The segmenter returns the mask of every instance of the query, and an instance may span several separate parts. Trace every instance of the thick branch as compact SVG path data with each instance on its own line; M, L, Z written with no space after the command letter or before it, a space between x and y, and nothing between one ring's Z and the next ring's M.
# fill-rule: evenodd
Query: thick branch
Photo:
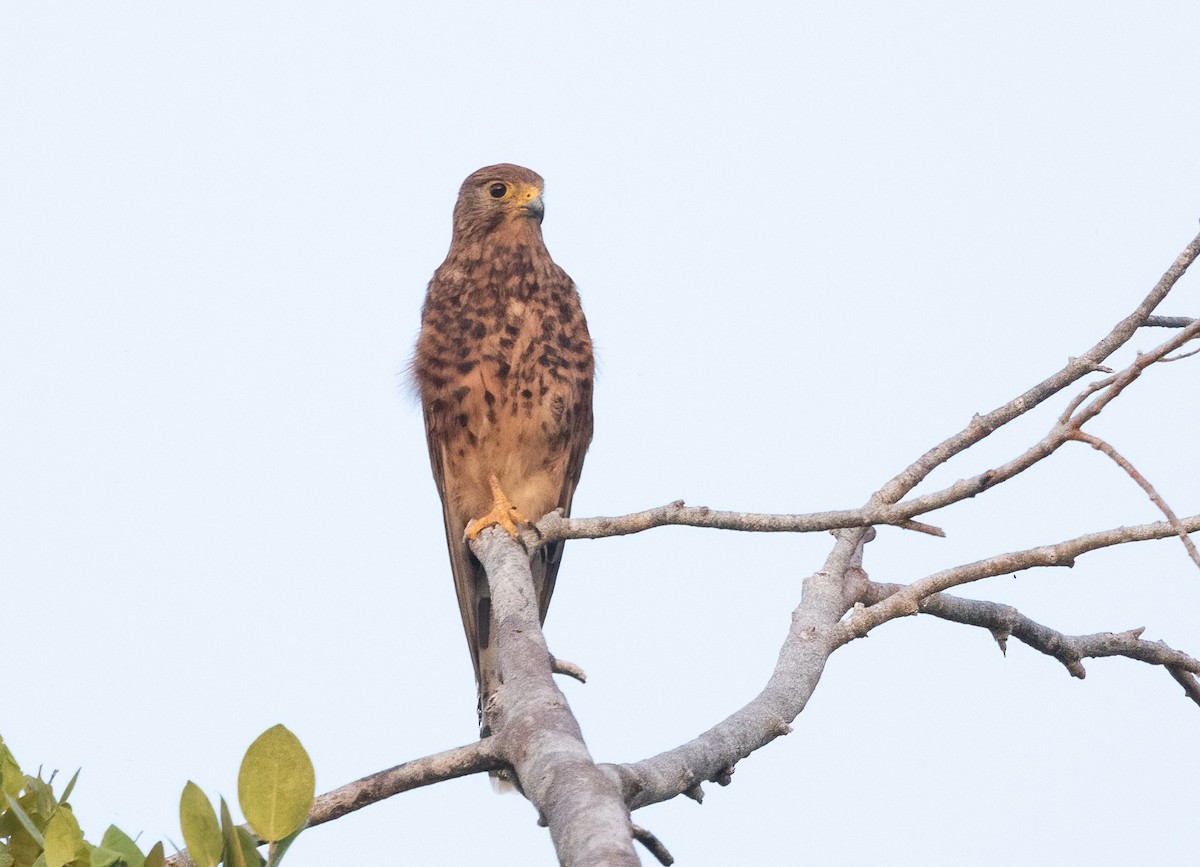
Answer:
M526 550L497 527L483 532L471 545L488 573L503 684L493 695L486 712L492 722L497 751L511 764L521 787L549 829L561 863L579 867L617 867L640 864L633 848L632 823L616 777L596 767L585 745L578 725L552 675L552 659L541 631L535 591Z
M868 530L846 530L836 533L837 541L823 569L805 580L801 602L793 612L791 625L775 668L765 688L751 702L692 741L637 763L614 766L622 781L627 801L632 809L663 801L685 793L697 799L703 796L698 785L705 780L726 784L736 762L778 737L791 732L790 723L802 711L820 679L826 660L838 645L838 621L860 593L867 576L861 571L862 545L872 534Z

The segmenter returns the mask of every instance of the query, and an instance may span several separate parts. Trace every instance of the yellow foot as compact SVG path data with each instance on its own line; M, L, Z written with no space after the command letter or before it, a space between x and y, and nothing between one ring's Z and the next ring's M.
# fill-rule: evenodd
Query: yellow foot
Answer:
M493 508L488 514L469 523L466 530L466 538L473 540L483 530L491 526L501 526L511 537L516 538L519 532L516 523L530 524L529 520L520 513L507 497L501 488L497 477L493 475L489 477L493 501Z

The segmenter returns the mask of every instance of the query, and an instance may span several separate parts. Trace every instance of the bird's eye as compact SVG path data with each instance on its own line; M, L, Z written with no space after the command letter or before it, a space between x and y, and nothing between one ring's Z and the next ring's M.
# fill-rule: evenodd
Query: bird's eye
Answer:
M503 183L494 183L489 188L489 194L494 198L498 199L504 197L508 191L507 185Z

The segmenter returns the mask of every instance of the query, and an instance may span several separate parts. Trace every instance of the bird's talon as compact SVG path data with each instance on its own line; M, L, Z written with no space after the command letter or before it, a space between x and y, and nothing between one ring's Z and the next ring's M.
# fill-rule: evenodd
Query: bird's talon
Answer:
M474 540L482 530L492 526L500 526L514 539L519 536L519 530L517 524L527 524L531 523L511 502L501 488L497 477L493 475L490 479L493 501L493 508L488 514L469 523L465 533L467 539Z

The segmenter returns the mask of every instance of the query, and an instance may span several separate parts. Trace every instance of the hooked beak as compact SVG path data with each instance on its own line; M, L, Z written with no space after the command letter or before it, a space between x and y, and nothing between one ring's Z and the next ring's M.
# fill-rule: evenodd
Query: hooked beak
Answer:
M544 215L544 205L542 197L539 195L527 203L524 208L527 213L539 223L541 223Z

